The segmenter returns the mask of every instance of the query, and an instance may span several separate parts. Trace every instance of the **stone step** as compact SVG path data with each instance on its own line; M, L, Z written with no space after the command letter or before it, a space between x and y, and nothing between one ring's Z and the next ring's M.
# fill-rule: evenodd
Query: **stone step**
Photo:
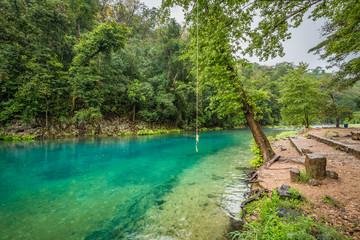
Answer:
M351 154L360 159L360 150L358 150L351 146L338 141L337 141L323 137L313 134L308 134L311 138L328 145L344 152Z

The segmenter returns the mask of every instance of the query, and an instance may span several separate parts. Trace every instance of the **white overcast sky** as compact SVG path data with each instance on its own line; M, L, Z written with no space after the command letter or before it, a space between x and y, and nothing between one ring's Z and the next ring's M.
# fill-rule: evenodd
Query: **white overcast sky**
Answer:
M296 29L292 31L292 38L288 40L283 44L284 48L285 56L281 58L280 57L273 59L271 59L265 62L260 62L260 64L267 65L274 65L281 62L292 62L296 64L300 62L304 62L309 63L309 68L314 68L320 66L325 69L325 66L327 66L327 62L320 59L319 55L315 55L311 53L307 53L309 49L313 47L321 41L322 39L320 32L320 29L324 22L325 21L320 20L315 22L306 18L305 18L303 23ZM184 15L180 7L174 7L171 12L171 17L175 18L179 23L184 23ZM151 8L154 7L161 7L161 0L142 0L145 4L147 6ZM245 57L252 62L259 62L259 60L255 57L250 58L249 55ZM336 69L328 69L325 71L330 72Z

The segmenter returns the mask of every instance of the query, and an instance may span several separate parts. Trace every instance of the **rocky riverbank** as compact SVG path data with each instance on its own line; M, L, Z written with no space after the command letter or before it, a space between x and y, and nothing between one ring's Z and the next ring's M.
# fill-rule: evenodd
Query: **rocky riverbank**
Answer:
M160 133L165 133L165 131L180 131L172 126L165 126L154 123L150 123L139 121L132 122L126 119L117 118L112 120L104 120L89 124L77 124L69 122L63 123L52 124L47 127L36 123L30 124L23 123L19 121L15 122L10 125L1 127L0 135L4 136L8 136L9 139L13 138L26 139L50 139L71 137L94 136L115 136L137 134L153 134L157 131Z

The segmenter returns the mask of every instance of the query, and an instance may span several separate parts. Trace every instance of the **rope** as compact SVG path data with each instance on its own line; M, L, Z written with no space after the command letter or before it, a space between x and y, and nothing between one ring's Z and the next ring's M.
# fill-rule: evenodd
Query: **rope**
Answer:
M197 34L196 38L197 44L197 62L196 66L197 70L196 77L196 152L198 152L198 144L199 140L198 129L198 114L199 96L199 75L198 62L199 52L198 54L199 46L198 39L199 25L198 18L199 12L198 14L198 9L199 3L198 5L198 0L197 1L197 19L196 17Z

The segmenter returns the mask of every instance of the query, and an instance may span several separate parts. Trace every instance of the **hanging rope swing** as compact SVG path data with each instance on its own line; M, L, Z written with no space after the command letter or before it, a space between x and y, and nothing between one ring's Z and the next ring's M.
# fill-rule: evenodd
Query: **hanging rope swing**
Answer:
M196 152L198 152L198 144L199 140L198 129L198 116L199 98L199 69L198 64L199 60L198 59L199 55L199 51L198 36L199 31L198 14L199 16L198 9L198 0L197 1L197 13L196 22L197 34L196 39L197 43L196 50L196 66L197 70L196 75Z

